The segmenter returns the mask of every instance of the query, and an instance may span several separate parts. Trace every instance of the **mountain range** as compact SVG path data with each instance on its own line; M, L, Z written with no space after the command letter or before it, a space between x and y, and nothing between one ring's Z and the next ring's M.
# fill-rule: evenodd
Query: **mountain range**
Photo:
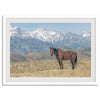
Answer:
M38 60L42 60L55 59L55 58L54 54L53 56L50 56L50 52L40 52L36 53L32 52L28 52L23 55L17 54L11 54L10 59L11 62L15 62L28 61ZM91 48L89 47L85 48L84 48L74 51L77 53L78 57L78 59L81 58L90 58L91 56ZM64 48L65 48L65 47L64 46ZM67 49L68 51L68 48Z
M34 53L41 52L47 52L49 51L49 47L53 47L58 48L64 47L64 46L69 48L73 50L75 50L83 48L90 47L91 45L91 33L84 32L82 33L72 33L70 32L66 33L62 33L50 30L42 29L44 28L39 28L31 32L28 32L17 27L11 27L10 30L10 53L25 54L27 52L36 52Z

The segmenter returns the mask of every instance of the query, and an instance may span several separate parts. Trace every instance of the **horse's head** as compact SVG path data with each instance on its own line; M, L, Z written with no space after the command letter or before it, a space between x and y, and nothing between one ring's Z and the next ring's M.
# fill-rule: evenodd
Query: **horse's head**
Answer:
M52 56L54 52L54 48L52 47L50 47L50 55Z

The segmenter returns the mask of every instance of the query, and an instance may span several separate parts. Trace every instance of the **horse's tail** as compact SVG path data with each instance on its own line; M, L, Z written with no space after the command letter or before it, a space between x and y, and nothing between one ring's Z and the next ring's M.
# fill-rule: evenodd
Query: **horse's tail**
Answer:
M77 62L77 54L76 52L75 64L76 66Z

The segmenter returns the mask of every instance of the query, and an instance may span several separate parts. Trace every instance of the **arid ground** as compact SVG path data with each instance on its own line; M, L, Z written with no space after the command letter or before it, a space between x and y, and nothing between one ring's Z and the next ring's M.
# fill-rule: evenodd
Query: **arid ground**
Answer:
M91 59L89 58L79 58L74 70L72 70L72 66L70 62L71 61L63 61L63 63L64 69L60 69L60 68L57 61L55 60L57 59L43 60L32 61L18 62L11 62L10 69L10 76L13 77L91 77Z

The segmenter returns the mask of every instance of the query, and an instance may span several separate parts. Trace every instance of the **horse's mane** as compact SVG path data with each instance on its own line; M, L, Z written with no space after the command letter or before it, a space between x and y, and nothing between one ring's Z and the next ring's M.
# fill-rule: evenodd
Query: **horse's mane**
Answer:
M59 48L57 49L58 48L53 48L55 52L57 52L62 49Z

